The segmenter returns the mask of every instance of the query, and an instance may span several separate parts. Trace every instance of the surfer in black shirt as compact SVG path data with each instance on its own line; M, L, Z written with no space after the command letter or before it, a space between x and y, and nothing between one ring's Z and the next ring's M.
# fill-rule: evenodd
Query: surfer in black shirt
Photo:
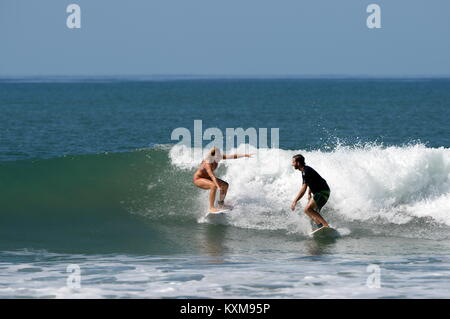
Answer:
M325 227L329 227L329 225L319 213L321 209L326 203L330 195L330 189L326 181L312 168L305 165L305 158L300 154L294 156L292 160L292 166L302 172L303 182L300 190L291 205L291 209L294 210L297 203L304 195L308 187L309 188L308 195L308 203L304 209L304 211L315 223L318 228ZM313 197L310 195L313 194Z

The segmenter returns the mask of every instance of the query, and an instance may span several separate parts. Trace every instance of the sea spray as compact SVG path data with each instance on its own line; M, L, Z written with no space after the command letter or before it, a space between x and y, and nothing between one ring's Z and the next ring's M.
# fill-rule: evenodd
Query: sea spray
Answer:
M227 160L222 162L224 169L218 171L219 177L230 183L228 200L237 206L231 221L231 225L259 229L284 229L291 232L294 223L300 232L305 233L309 228L300 208L294 213L289 210L290 203L301 186L302 180L300 172L293 169L291 165L292 156L301 152L306 158L306 164L316 169L327 181L331 188L331 198L322 211L325 217L339 224L345 224L352 221L368 223L402 225L420 218L425 218L435 223L450 226L450 150L446 148L429 148L422 144L386 147L376 144L351 146L338 145L335 149L325 152L318 150L314 151L271 149L258 149L256 158L241 160ZM173 165L180 169L195 169L198 164L189 157L189 149L184 150L176 146L169 153ZM200 192L199 201L207 202L207 192ZM272 163L271 158L277 158L282 165ZM306 196L300 201L303 208L306 204L307 200ZM276 169L264 169L272 165L277 165Z

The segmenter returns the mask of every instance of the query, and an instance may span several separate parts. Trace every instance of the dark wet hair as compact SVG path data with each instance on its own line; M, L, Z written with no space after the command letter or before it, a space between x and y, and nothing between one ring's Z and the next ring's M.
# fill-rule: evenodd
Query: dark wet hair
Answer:
M297 165L297 166L304 167L305 165L305 159L303 155L299 154L296 155L292 157L295 161Z

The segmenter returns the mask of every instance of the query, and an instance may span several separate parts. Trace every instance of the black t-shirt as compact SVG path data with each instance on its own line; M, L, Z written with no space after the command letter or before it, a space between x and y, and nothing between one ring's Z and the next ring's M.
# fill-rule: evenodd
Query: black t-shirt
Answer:
M326 181L312 168L308 166L305 166L303 171L302 174L303 180L303 184L306 184L310 189L313 194L325 190L330 190L330 189Z

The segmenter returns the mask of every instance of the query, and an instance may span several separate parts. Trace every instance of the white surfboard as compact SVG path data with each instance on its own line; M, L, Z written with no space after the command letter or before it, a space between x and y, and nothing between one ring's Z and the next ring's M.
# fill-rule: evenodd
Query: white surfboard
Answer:
M205 216L206 218L210 217L219 216L224 216L228 214L233 210L231 209L226 208L228 209L223 209L213 213L208 211Z
M340 236L338 232L338 231L331 227L322 227L318 229L317 229L310 233L310 236L314 238L335 238Z

